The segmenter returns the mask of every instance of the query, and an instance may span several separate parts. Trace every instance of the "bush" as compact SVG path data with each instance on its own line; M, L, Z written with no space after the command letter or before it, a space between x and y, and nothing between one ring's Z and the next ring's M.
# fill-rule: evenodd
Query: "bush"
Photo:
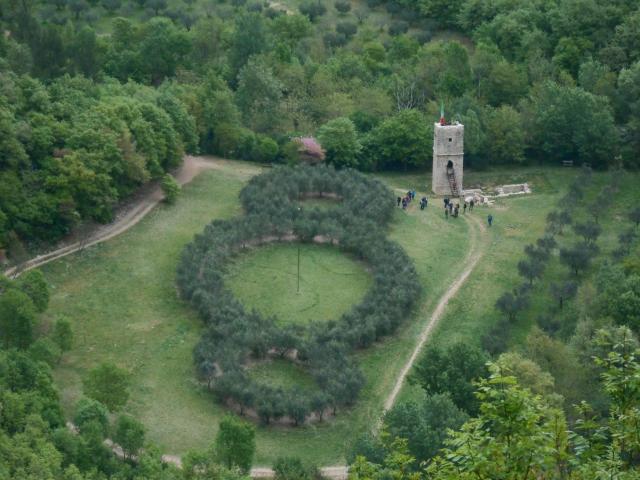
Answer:
M255 430L254 426L233 416L227 415L221 420L215 442L215 450L216 456L220 462L228 468L239 468L246 473L250 470L255 450Z
M368 432L366 432L357 437L354 443L348 449L346 455L347 463L350 465L354 463L355 459L359 456L363 456L370 462L377 464L382 464L387 456L388 452L380 438Z
M42 361L52 367L56 365L60 359L61 353L60 347L53 341L45 337L37 340L30 346L29 353L32 358L37 361Z
M351 4L349 0L337 0L334 4L335 7L338 12L343 15L347 13L351 10Z
M345 35L334 32L328 32L323 35L323 41L326 47L330 48L334 48L344 46L347 42L347 38Z
M38 312L44 312L47 308L50 295L48 285L41 271L33 269L24 273L18 278L17 283L18 288L28 295L31 299Z
M506 320L501 320L488 331L481 339L481 347L492 356L495 357L507 350L510 331L510 325Z
M108 418L108 412L105 406L98 401L90 399L82 398L76 406L76 413L74 417L75 424L82 434L85 428L93 427L95 425L99 426L99 430L103 437L103 438L107 436L109 423Z
M336 25L336 32L345 36L347 39L356 34L358 29L357 25L355 23L348 21L344 21L346 22L341 22Z
M271 138L265 135L257 134L256 137L251 156L253 161L264 163L270 163L275 161L279 151L278 144Z
M102 0L102 4L105 9L112 13L119 9L121 6L121 0Z
M456 430L468 419L468 415L463 412L454 404L449 395L445 394L427 395L420 403L412 401L400 403L386 413L384 418L385 430L393 437L404 438L408 440L409 451L418 463L430 460L444 445L448 429Z
M72 348L73 342L73 332L71 328L71 325L68 319L61 317L55 322L51 338L55 341L62 353L68 351Z
M473 382L485 376L487 372L486 366L487 358L485 353L477 347L470 346L461 342L450 346L445 350L435 346L429 347L414 368L411 379L422 386L426 393L430 395L439 394L447 394L458 408L472 415L477 412L478 402L474 394L475 390Z
M299 10L303 15L307 15L312 22L313 22L319 17L326 13L326 8L323 3L319 0L306 0L299 5Z
M162 177L161 186L163 192L165 196L164 201L169 204L175 203L180 192L180 186L175 179L171 174L167 173Z
M311 480L317 477L315 468L307 468L298 457L280 457L276 459L273 467L275 474L275 480Z
M285 15L285 14L286 13L281 10L270 7L265 9L264 14L267 18L274 19L280 16Z
M145 434L144 426L137 420L127 415L121 415L117 421L113 439L122 449L125 455L125 459L130 458L137 454L144 444Z
M430 42L433 36L433 32L429 30L422 30L415 33L414 37L419 44L422 45L426 44L426 43Z
M388 28L388 33L393 36L395 36L406 33L408 31L409 27L409 26L408 22L404 21L393 21Z
M115 365L108 363L104 363L90 370L83 380L83 391L88 397L100 402L113 412L118 410L125 405L129 397L130 378L128 373Z
M397 14L402 11L403 7L401 4L394 1L390 1L385 4L385 7L388 13L392 14Z

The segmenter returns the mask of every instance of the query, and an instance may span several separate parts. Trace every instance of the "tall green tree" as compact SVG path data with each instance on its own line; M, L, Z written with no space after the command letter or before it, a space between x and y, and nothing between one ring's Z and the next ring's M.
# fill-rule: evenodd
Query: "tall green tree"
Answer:
M525 132L520 113L512 107L504 105L490 112L487 118L484 126L486 133L486 139L489 158L492 164L520 164L524 162L525 158Z
M90 370L83 380L83 392L90 398L102 403L112 412L118 411L127 403L129 396L130 377L129 373L113 364L109 363L104 363Z
M235 28L231 38L231 45L228 55L230 67L230 72L229 72L231 83L235 84L237 76L251 56L258 54L267 50L269 46L269 38L268 31L263 16L255 12L243 12L235 18Z
M152 83L156 85L160 84L165 78L174 76L177 68L185 62L191 48L191 44L185 31L175 26L169 19L158 17L150 20L142 29L142 36L139 46L140 57L142 66Z
M433 139L433 128L422 113L414 109L407 109L399 112L395 115L386 119L371 131L364 139L363 163L372 165L379 168L418 167L426 165L432 159Z
M136 455L144 445L145 435L145 430L143 425L134 418L127 415L120 415L116 423L113 439L122 449L125 455L125 458L131 458Z
M456 343L444 350L436 346L428 348L416 365L415 369L410 379L419 384L428 395L441 394L448 394L457 407L466 412L472 414L476 413L478 406L474 393L474 381L484 376L487 372L485 364L488 357L479 349L464 343Z
M386 413L384 419L385 431L389 436L407 439L410 453L418 462L428 461L444 446L444 441L447 437L449 429L457 429L468 420L468 415L457 407L446 393L444 394L426 395L422 401L411 401L400 403Z
M533 89L525 106L525 126L530 136L529 143L539 154L553 160L572 159L590 163L594 168L603 168L609 165L617 152L619 142L610 107L606 98L596 96L576 87L562 86L548 80Z
M238 87L236 93L236 100L242 114L244 122L255 131L262 132L272 132L277 128L280 105L283 94L283 85L263 58L251 58L238 74Z
M254 426L231 415L226 415L220 422L218 433L216 437L214 448L219 461L228 468L237 467L247 473L250 469L255 451L255 428Z
M43 274L40 270L34 269L22 273L15 284L19 289L29 296L38 312L44 312L48 306L50 296L49 287Z
M517 479L524 478L560 478L566 471L566 462L569 456L567 426L563 411L549 407L540 397L520 387L514 377L504 376L496 366L492 364L490 377L479 382L477 396L481 404L479 416L465 423L460 431L453 433L447 443L449 447L427 468L429 478L440 480L491 478Z
M4 348L12 348L25 349L34 341L34 330L36 322L36 309L32 301L28 295L16 289L11 288L0 294L0 339Z
M350 167L354 168L358 166L358 157L361 150L361 146L354 123L348 118L341 117L329 121L318 130L318 138L326 154L326 162L339 167Z

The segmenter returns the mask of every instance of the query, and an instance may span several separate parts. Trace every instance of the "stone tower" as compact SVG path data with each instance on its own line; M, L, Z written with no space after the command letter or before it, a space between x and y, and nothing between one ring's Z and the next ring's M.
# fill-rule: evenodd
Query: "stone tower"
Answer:
M440 122L434 124L433 157L432 190L436 195L446 195L456 197L462 195L463 185L463 152L464 126L458 122L449 125L444 122L444 117Z

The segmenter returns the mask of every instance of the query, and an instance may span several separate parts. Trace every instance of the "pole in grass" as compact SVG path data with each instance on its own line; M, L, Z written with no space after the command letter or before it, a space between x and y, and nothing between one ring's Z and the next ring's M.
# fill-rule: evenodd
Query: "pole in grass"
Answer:
M298 244L298 252L297 258L298 256L297 269L297 293L300 293L300 245Z
M300 244L298 241L297 248L297 292L299 295L300 291ZM299 206L297 211L301 212L303 208Z

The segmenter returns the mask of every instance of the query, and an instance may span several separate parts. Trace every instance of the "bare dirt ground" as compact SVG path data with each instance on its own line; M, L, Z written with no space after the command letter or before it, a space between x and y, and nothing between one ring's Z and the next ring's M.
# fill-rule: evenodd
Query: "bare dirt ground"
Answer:
M484 223L473 215L463 215L465 221L473 223L471 239L471 246L464 263L464 269L451 284L426 322L413 351L401 371L393 388L384 402L383 412L390 410L394 405L408 374L423 348L441 319L449 301L458 291L467 279L481 258L484 252L481 239L486 230ZM31 259L22 266L20 272L34 268L82 249L110 239L122 233L138 223L164 198L160 186L155 185L129 205L124 208L112 223L101 227L91 234L88 240L68 244L48 253ZM215 157L185 156L183 165L172 173L180 185L184 185L190 182L201 172L208 169L231 170L241 176L250 177L260 172L260 167L230 161ZM345 480L348 476L348 466L330 466L320 468L321 476L331 480ZM273 469L266 467L257 467L250 470L251 478L271 478L275 476ZM175 464L179 469L182 464L180 456L174 455L162 455L163 462ZM111 444L113 452L122 454L119 445ZM9 276L15 273L15 269L10 269L4 273ZM377 426L383 421L381 417Z

